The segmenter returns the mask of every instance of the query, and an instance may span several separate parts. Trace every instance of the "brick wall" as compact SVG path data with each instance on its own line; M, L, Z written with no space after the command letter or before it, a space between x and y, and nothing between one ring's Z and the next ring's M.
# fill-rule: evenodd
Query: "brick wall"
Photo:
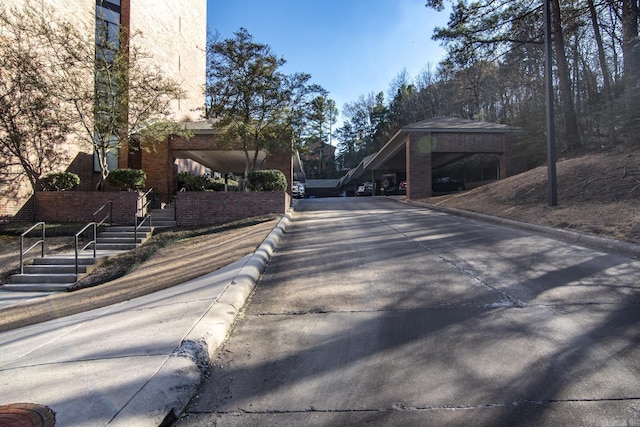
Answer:
M290 196L284 192L179 192L176 198L176 220L179 226L188 226L220 223L269 214L284 214L290 206Z
M192 150L196 151L200 150L211 151L241 150L243 149L241 144L219 145L217 136L213 133L203 133L199 134L195 134L188 139L178 136L173 136L170 141L169 146L170 150Z
M138 192L93 192L64 191L60 192L35 192L36 206L36 221L63 222L93 222L93 213L109 200L113 201L113 222L120 225L130 225L134 223L134 218L137 208L136 204L138 196Z
M407 191L407 199L414 200L430 197L432 194L432 162L431 151L433 142L430 135L419 134L410 134L407 136L406 151L406 170L408 186Z
M33 207L31 186L25 176L21 176L0 185L0 220L29 221L33 221Z
M503 145L504 137L504 133L433 133L432 135L434 142L433 152L453 152L460 153L464 152L483 153L502 153L504 149Z
M157 145L154 149L148 152L143 150L141 153L142 159L142 168L145 172L147 177L145 185L147 189L153 188L156 193L160 195L168 195L173 194L174 190L174 160L172 155L169 150L167 141L163 141Z
M268 157L266 161L266 169L280 170L285 175L287 182L287 190L291 195L291 191L293 179L293 164L292 157L290 153L284 154L273 154Z
M131 43L137 45L150 54L148 63L161 69L164 76L179 82L184 93L183 99L172 101L171 109L174 113L174 118L179 121L199 119L205 103L203 87L206 81L206 51L207 31L206 22L207 0L160 1L152 0L132 0L128 2L129 6L130 27L132 34L139 32L142 36L134 37Z

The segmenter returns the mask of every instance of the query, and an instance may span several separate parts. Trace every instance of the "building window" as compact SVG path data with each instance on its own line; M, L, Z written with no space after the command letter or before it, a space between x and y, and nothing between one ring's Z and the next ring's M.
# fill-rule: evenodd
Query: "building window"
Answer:
M95 104L95 129L96 137L104 141L108 141L108 145L117 145L117 136L119 129L115 128L111 123L118 123L120 104L121 76L116 61L120 47L121 6L119 0L96 0L95 37L95 71L94 76ZM108 156L109 170L117 168L118 162L118 153L113 151ZM94 153L94 171L100 171L97 153Z

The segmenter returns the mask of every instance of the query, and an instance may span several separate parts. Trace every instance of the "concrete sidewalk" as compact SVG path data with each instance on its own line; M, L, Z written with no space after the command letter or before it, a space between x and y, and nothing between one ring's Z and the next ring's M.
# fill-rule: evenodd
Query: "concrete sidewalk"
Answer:
M197 389L218 347L223 341L253 288L289 222L287 214L254 253L216 272L165 290L110 306L44 323L0 333L0 406L18 403L32 403L48 407L55 413L55 426L157 426L170 421L183 410Z

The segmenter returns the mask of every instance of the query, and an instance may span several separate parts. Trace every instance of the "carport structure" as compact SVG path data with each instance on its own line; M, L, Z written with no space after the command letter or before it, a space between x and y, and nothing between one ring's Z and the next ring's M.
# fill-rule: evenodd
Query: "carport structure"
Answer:
M405 173L407 182L407 199L420 199L432 196L432 171L475 154L500 154L499 179L507 177L507 166L506 155L512 136L521 129L500 124L476 121L450 117L437 117L403 127L376 153L365 158L360 164L341 179L339 186L345 189L351 185L355 186L359 182L380 180L381 176L388 173Z
M188 138L173 136L168 139L167 143L158 145L152 153L141 152L141 163L138 168L144 169L147 175L147 185L155 190L160 195L175 195L177 190L175 181L176 161L182 159L189 159L204 167L223 174L231 173L237 176L243 176L246 162L245 153L241 146L230 146L220 143L218 136L218 131L214 130L208 121L185 123L185 127L192 132L192 136ZM289 194L293 180L305 181L305 177L300 158L297 151L285 151L281 153L272 153L268 155L266 151L251 152L250 157L256 155L257 163L261 169L276 169L283 172L287 180Z

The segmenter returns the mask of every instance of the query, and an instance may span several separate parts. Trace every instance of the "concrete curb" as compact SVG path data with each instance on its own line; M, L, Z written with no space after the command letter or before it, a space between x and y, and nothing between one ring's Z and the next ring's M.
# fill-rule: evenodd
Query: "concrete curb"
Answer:
M578 243L595 248L613 251L632 257L640 257L640 244L588 235L576 232L545 226L517 221L459 209L433 205L427 203L412 201L400 201L414 206L427 208L483 221L524 229L551 236L573 243Z
M268 261L276 248L293 216L293 209L290 209L252 255L248 256L246 261L233 279L184 338L180 346L153 377L109 424L110 426L131 425L132 420L139 426L168 426L180 416L197 390L208 371L211 360L215 359L217 350L229 334L238 314L253 291Z

